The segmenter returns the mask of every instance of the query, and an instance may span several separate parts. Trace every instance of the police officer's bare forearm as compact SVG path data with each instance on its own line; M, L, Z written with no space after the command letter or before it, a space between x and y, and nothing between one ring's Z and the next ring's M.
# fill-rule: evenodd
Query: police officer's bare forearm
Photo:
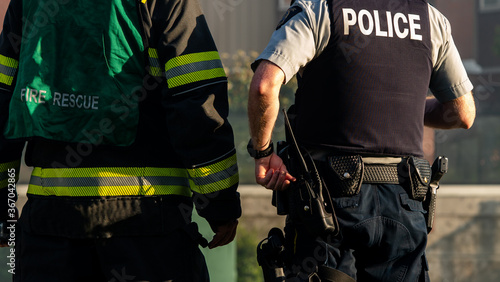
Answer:
M254 148L258 150L267 147L271 141L272 132L279 110L279 91L285 76L282 70L277 66L269 61L263 60L259 65L253 78L250 88L248 104L248 111L251 135ZM288 172L282 160L274 153L269 156L255 160L255 175L257 183L269 189L276 190L281 190L286 188L294 178Z
M456 99L441 104L436 98L426 100L426 109L424 123L427 126L434 128L445 129L460 128L469 129L472 125L475 118L476 112L474 100L471 92L470 92Z

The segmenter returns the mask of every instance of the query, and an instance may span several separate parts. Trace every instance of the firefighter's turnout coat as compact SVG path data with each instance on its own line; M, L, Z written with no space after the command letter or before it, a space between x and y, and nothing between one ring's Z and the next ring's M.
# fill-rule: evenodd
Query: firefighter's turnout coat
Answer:
M8 213L7 198L12 195L15 179L18 175L22 151L27 141L25 160L33 169L27 193L29 199L23 211L29 219L22 222L36 234L64 236L72 238L108 237L117 235L160 234L189 222L194 201L199 214L212 223L223 222L240 217L241 212L237 186L239 181L232 129L228 121L227 79L219 55L197 1L147 0L77 1L59 0L35 1L12 0L7 12L0 41L0 128L3 132L0 142L0 177L2 202L1 219L5 220Z

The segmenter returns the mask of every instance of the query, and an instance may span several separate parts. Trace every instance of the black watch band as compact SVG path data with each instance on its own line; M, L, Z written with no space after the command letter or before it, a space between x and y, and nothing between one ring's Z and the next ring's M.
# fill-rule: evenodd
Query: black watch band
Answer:
M257 150L256 151L253 147L252 139L251 138L247 146L247 150L251 157L255 158L253 159L258 159L269 156L270 155L274 152L274 148L273 143L274 142L270 141L269 146L265 149L261 151Z

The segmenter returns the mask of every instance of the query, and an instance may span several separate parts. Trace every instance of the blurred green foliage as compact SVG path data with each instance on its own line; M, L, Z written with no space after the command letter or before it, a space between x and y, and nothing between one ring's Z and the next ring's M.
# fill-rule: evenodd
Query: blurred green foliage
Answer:
M495 28L495 36L493 46L493 51L496 56L500 57L500 25L497 25Z
M251 65L255 60L259 54L256 52L247 52L240 50L234 54L224 53L221 54L221 58L225 66L225 70L228 77L228 88L230 111L235 114L241 114L246 116L249 86L253 76L253 72L251 68ZM293 78L290 82L285 85L283 85L280 94L280 104L284 107L288 107L293 103L294 95L297 85L295 78Z
M263 276L261 268L258 264L257 260L256 255L257 246L260 240L259 240L255 231L246 230L241 224L238 228L237 243L237 262L238 282L259 282L263 281Z
M12 281L12 274L8 272L11 268L8 264L10 260L9 260L8 256L10 255L10 247L6 247L4 248L0 248L0 266L1 264L0 271L0 281Z

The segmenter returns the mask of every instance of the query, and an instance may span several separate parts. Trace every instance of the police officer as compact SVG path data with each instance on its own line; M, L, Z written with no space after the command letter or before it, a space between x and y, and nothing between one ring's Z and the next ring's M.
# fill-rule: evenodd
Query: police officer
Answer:
M239 180L232 129L228 121L227 80L215 45L197 0L146 0L80 1L53 0L31 1L11 0L0 39L0 113L2 136L0 141L1 195L1 221L15 220L15 213L8 198L13 190L25 141L27 141L26 164L34 167L27 194L28 199L15 230L15 281L208 281L208 272L198 244L213 248L227 244L233 240L241 210L237 188ZM210 243L201 237L191 219L193 202L199 214L209 222L215 234Z
M289 219L285 228L287 248L291 257L287 262L286 274L303 282L318 276L327 281L428 281L425 251L427 236L421 193L429 181L421 173L429 173L429 164L423 160L423 126L446 129L471 127L475 117L475 107L471 91L472 87L452 39L450 24L444 16L425 1L364 1L296 0L291 6L273 34L268 45L252 66L255 72L250 88L248 109L257 183L273 190L286 190L294 179L280 157L272 149L271 133L279 110L278 94L281 86L297 74L298 87L292 112L295 117L292 121L296 139L313 157L330 193L340 227L340 235L327 238L312 235ZM347 188L339 185L356 177L362 179ZM341 161L348 167L358 168L346 174ZM375 166L384 170L378 177L374 172ZM426 99L429 88L436 98Z

